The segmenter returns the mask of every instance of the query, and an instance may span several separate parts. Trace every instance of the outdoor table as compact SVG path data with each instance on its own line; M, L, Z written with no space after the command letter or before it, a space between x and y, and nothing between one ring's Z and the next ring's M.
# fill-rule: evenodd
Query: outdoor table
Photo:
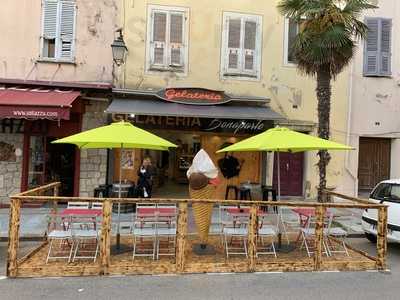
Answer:
M226 211L233 216L246 216L250 214L250 208L235 208L231 207L233 208L227 208ZM257 214L257 216L263 216L267 215L267 213L260 209L258 209Z
M93 223L94 229L96 229L96 217L98 217L102 215L102 210L98 209L67 209L69 208L65 209L60 213L60 215L63 219L68 217L72 217L76 216L81 217L87 217L88 219L92 219Z
M137 209L137 214L140 216L156 216L154 215L161 216L174 216L176 213L176 209L172 208L164 208L146 207L141 207Z

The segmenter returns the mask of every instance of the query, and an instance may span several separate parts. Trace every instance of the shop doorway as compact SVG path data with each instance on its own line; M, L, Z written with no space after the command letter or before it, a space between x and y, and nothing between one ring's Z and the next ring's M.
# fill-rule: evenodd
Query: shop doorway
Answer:
M359 161L358 168L359 190L362 191L369 191L380 181L390 178L390 169L391 143L391 139L379 138L365 138L361 137L359 143Z
M304 153L290 153L280 152L280 171L281 193L282 196L303 196L303 180L304 158ZM273 184L273 186L277 189L278 185L277 166L277 156L275 152L274 157Z
M74 145L64 144L51 144L51 142L57 138L41 136L31 136L29 143L30 147L29 152L28 185L29 189L52 182L59 181L62 183L59 191L60 196L74 196L75 172L75 167L76 151Z

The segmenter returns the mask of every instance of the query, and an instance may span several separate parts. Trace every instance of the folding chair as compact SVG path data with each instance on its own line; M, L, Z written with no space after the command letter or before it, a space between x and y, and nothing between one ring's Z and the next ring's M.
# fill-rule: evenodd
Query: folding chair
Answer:
M297 214L292 212L291 209L282 207L278 207L277 209L278 211L278 215L280 219L282 231L283 235L284 235L288 245L290 244L290 236L291 234L295 235L299 235L301 231L301 227L300 216Z
M345 239L347 238L348 233L341 227L332 227L333 219L333 213L330 217L330 223L328 228L324 233L326 236L327 243L326 243L329 254L331 257L333 253L345 253L348 257L349 255L348 250L345 243ZM339 245L333 245L332 241L328 238L331 236L334 237L339 243ZM343 249L344 250L340 250L340 245Z
M68 202L67 207L67 209L89 209L89 202Z
M249 218L249 214L242 215L236 216L229 214L229 221L224 224L223 232L224 236L224 240L226 253L226 257L229 258L229 255L244 255L248 258L247 246L248 226Z
M74 240L75 244L75 249L74 253L73 262L77 259L91 259L95 262L98 254L99 248L100 222L97 217L71 217L71 228L72 236Z
M173 214L163 215L160 211L160 213L156 218L156 237L157 241L156 250L156 259L159 259L160 256L165 255L174 256L175 254L176 241L177 225L177 213L176 206L170 206L159 206L159 208L169 208L174 209ZM161 245L166 245L166 247L161 247Z
M133 250L132 259L134 260L136 256L145 256L152 257L154 261L156 257L157 240L156 235L156 225L157 221L156 212L156 204L148 205L143 205L141 204L137 206L136 214L134 218L132 231L133 237ZM147 242L150 242L151 247L147 247ZM142 252L138 252L139 248L141 248Z
M267 220L268 216L264 216L260 218L259 224L256 242L256 257L259 257L259 255L274 255L275 259L277 256L274 241L277 235L278 229L277 227L279 215L277 213L276 217L277 221L276 224L272 224ZM269 244L265 244L264 239L269 238L270 240Z
M98 210L102 210L103 208L103 203L101 202L93 202L91 205L91 209Z
M311 250L313 249L315 244L315 228L316 220L315 216L309 218L309 220L305 228L301 228L302 243L300 247L301 250L304 246L306 249L308 257L310 257L315 252ZM326 242L326 234L331 222L331 217L324 216L323 231L323 246L324 250L323 253L327 256L329 256L329 253L328 248Z
M47 236L49 241L49 248L46 260L46 265L50 259L67 259L69 263L71 261L74 245L74 241L72 237L72 233L69 227L70 223L69 219L66 218L59 215L51 215L48 226L48 232ZM58 242L58 246L55 250L55 246Z

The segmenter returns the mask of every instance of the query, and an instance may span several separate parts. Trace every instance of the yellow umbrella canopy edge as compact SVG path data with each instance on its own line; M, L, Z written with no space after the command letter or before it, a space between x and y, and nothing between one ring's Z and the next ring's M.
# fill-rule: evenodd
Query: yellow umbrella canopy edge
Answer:
M128 122L121 121L119 122L89 130L54 141L52 143L63 143L74 144L83 149L94 148L134 148L158 150L166 151L171 147L177 147L176 145L143 129L137 127Z
M328 140L302 133L297 132L284 127L276 127L254 136L219 150L217 153L225 152L254 151L292 152L297 152L317 150L352 150L355 148Z

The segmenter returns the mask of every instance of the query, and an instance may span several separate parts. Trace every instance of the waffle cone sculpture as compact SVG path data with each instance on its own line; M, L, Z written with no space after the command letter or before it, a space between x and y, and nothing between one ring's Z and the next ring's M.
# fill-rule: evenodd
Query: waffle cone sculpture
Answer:
M200 240L203 245L207 243L213 207L213 203L201 203L193 202L193 211L197 230ZM215 186L209 184L204 187L200 189L195 190L189 187L190 197L193 199L211 199L215 191Z

